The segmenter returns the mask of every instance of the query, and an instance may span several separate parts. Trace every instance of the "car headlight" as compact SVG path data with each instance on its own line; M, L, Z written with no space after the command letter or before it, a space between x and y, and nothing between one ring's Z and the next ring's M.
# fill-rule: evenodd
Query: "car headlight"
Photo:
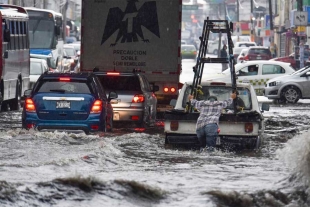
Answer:
M280 85L281 83L281 81L272 81L274 82L270 82L269 85L270 87Z

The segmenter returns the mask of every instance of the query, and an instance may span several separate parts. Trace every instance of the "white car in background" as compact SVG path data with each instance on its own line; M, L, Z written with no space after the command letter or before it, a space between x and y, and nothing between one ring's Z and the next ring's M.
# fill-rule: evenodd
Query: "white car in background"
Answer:
M246 48L253 46L257 46L255 42L236 42L234 45L233 54L236 61L237 61L237 59L243 49Z
M259 61L250 61L239 63L235 65L235 71L237 79L237 83L249 83L253 86L255 90L257 95L263 95L264 88L267 81L270 79L281 76L291 74L296 70L288 63L276 61L261 60ZM210 75L203 80L214 81L231 82L230 68L229 68L221 73ZM253 68L254 72L250 72L249 68Z
M208 43L208 53L216 55L218 55L219 43L219 39L215 39L217 40L211 41L211 43ZM237 42L250 42L250 36L233 36L231 37L234 44L234 47L236 47ZM227 46L227 41L225 35L221 40L220 51L225 43Z
M309 66L307 66L289 75L283 76L278 77L271 79L266 83L264 96L268 97L267 98L279 103L297 103L299 99L310 99L310 89L309 91L310 85L310 70Z
M236 60L236 63L240 63L244 61L244 57L247 52L249 49L250 48L243 48L238 56Z
M30 58L30 88L33 88L33 86L37 81L40 76L47 71L49 71L49 68L47 64L47 61L43 59L35 58Z

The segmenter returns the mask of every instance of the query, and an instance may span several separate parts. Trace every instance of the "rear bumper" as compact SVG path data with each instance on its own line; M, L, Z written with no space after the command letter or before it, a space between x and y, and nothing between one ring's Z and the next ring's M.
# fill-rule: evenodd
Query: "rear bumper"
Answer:
M219 135L221 146L222 145L228 144L241 147L252 148L260 147L262 141L262 137L258 136L235 136ZM182 144L195 145L199 144L198 138L196 134L180 134L166 133L166 143L169 144Z
M114 115L113 121L120 122L124 122L122 121L129 122L142 122L144 114L144 112L143 108L125 108L127 109L117 108L113 107L113 111ZM133 119L133 117L138 117L138 120L137 118Z
M40 131L63 131L75 133L79 133L84 132L87 134L91 132L94 132L103 131L104 127L104 121L101 119L99 114L95 114L89 115L89 117L85 120L45 120L39 119L36 113L23 113L22 122L22 127L28 129L30 128L28 126L32 126L31 128L34 128ZM95 129L91 126L99 126L97 127L99 128Z

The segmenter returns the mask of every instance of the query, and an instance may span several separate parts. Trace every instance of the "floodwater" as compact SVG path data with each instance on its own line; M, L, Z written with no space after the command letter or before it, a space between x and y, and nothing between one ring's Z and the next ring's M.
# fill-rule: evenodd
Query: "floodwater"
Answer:
M168 207L218 207L232 206L239 207L283 207L297 207L310 206L309 189L310 167L310 136L309 129L310 103L301 103L294 105L271 105L270 112L264 112L266 125L266 138L263 148L258 152L243 151L239 152L229 152L221 151L210 154L186 148L165 147L163 130L160 119L156 127L142 131L125 128L116 128L113 133L95 135L56 133L41 133L33 130L27 131L21 129L21 111L1 112L0 121L0 207L46 206L73 207L121 206L132 207L143 206Z

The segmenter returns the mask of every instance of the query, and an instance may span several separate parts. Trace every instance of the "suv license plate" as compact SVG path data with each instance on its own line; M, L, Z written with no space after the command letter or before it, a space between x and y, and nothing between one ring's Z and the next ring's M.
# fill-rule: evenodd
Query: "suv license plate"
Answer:
M120 118L120 117L119 113L115 112L117 113L114 113L113 120L119 120Z
M70 108L71 106L70 102L71 103L72 102L66 101L57 101L56 104L56 108Z

